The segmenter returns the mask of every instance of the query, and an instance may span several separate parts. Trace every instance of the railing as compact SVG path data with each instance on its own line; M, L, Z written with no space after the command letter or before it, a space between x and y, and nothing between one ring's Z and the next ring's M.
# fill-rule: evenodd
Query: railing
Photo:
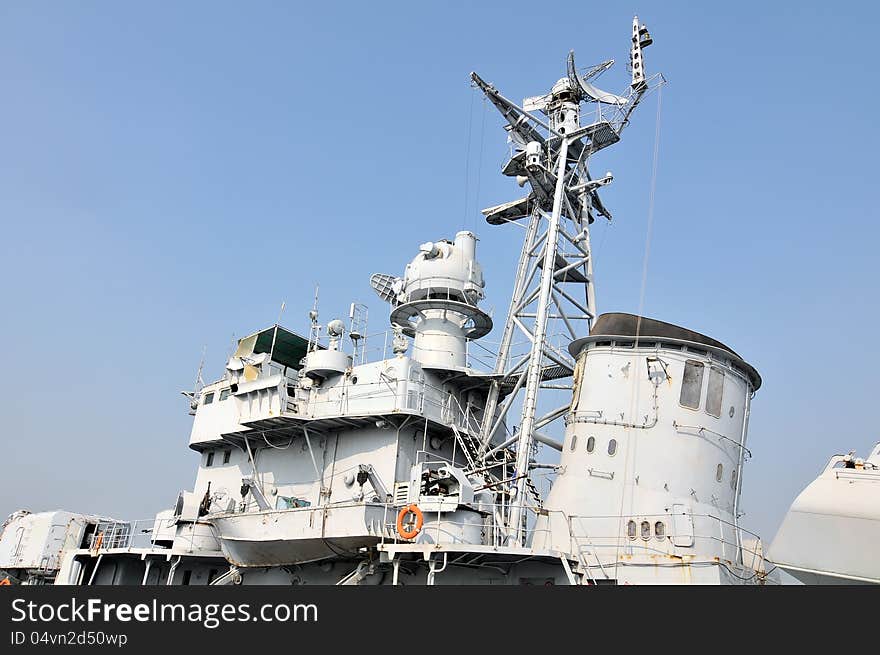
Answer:
M474 302L465 295L465 288L479 288L475 282L468 280L462 280L459 276L435 275L428 275L416 278L406 278L402 287L403 293L412 299L415 291L425 291L431 298L420 297L406 302L416 302L423 299L454 301L476 307L478 302ZM449 283L444 287L437 283L441 280Z
M176 528L177 518L153 518L128 521L104 521L98 524L96 530L89 538L87 547L94 555L110 550L119 550L130 551L143 548L157 548L153 540L154 531L158 541L176 541L184 544L195 550L195 538L203 540L205 535L192 535L178 534Z
M675 518L668 513L636 516L610 515L591 516L569 515L559 510L546 510L525 506L524 533L526 543L537 553L552 549L569 556L579 563L578 572L590 580L617 578L617 566L626 566L632 556L668 557L683 566L706 565L723 566L745 582L762 579L765 569L762 542L757 535L736 525L732 522L712 514L692 514L697 523L717 525L717 533L693 531L693 547L674 546L675 533L667 530L661 539L652 532L647 538L626 535L623 528L629 520L662 521L667 524ZM382 524L378 535L381 546L413 544L461 546L464 551L470 546L514 547L518 545L502 520L508 507L504 504L481 504L482 522L467 521L454 517L452 511L432 513L415 539L401 539L396 530L397 514L401 507L399 503L384 502ZM103 522L89 540L89 550L96 556L110 550L130 552L135 549L158 548L153 541L154 531L173 530L164 539L181 541L195 551L193 537L174 531L175 518ZM478 531L482 538L479 542L466 540L469 531ZM745 546L743 535L753 537L754 545ZM540 516L546 517L541 528L537 527ZM707 544L715 544L716 548L707 548ZM608 532L609 525L617 528Z
M301 401L302 415L311 418L331 417L335 415L376 415L388 412L410 411L441 423L452 425L470 435L480 434L480 414L483 408L464 407L453 392L421 381L417 382L406 377L398 378L384 378L376 382L347 383L344 390L335 387L328 392L326 397L312 397ZM360 403L364 403L365 409L359 412L357 408Z
M389 329L369 334L361 338L361 345L358 350L358 360L353 364L358 365L391 359L395 356L392 347L394 333L393 329ZM493 370L497 351L492 350L485 338L478 341L466 340L466 365L478 371L489 372ZM471 352L475 348L477 352ZM423 347L423 351L427 350Z
M466 366L480 372L489 373L494 371L500 342L485 337L478 340L465 340ZM393 358L392 343L394 332L392 328L368 334L361 338L361 345L358 350L358 361L354 364L368 363L386 360ZM530 352L530 342L526 340L514 342L509 349L506 367L510 366L511 361L516 361ZM556 335L553 342L560 352L564 352L570 339L566 339L561 335ZM422 346L423 351L427 350Z
M854 457L847 462L847 458L852 456L840 455L833 455L820 476L832 476L836 478L852 478L870 480L875 478L880 481L880 468L874 463L863 459L860 465Z
M392 538L382 538L380 544L407 544L420 543L428 536L430 544L456 543L461 544L466 542L454 541L448 537L455 538L455 528L461 529L463 535L465 529L472 529L479 525L486 536L484 543L466 545L485 545L498 547L511 546L513 537L504 525L502 517L508 505L503 504L481 504L481 512L484 519L482 524L451 519L452 511L436 512L436 517L429 521L425 521L417 537L413 539L402 539L396 531L397 513L402 508L387 503L385 510L384 528L383 533L392 534ZM534 526L539 511L527 505L524 509L526 516L525 520L527 527L524 532L526 536L526 543L530 543L536 535L550 536L550 526L538 529Z
M613 515L591 516L569 515L559 510L545 510L526 506L525 544L543 543L570 556L580 564L580 572L591 579L598 577L609 579L616 576L616 567L628 565L620 556L664 556L685 565L717 565L726 567L734 576L746 581L758 580L765 572L762 542L757 535L718 516L710 514L691 514L693 520L703 519L717 526L717 533L694 531L692 547L674 546L675 534L665 530L662 538L656 537L653 531L655 520L667 525L675 518L669 513L633 516ZM381 539L382 545L420 543L453 545L460 542L457 537L475 525L453 517L452 512L438 512L430 521L426 521L417 537L407 541L396 534L396 509L390 505L386 509L385 532L394 534L391 540ZM484 521L482 526L485 537L482 545L498 547L513 546L511 533L502 521L506 508L503 504L481 505ZM650 520L652 531L646 540L638 535L633 538L623 532L628 520ZM538 515L547 517L542 528L536 527ZM755 542L750 546L744 545L744 535L752 537ZM618 528L611 532L604 532L610 523ZM597 530L587 529L588 524L595 526ZM567 534L558 530L564 525Z
M764 567L763 546L759 536L727 520L712 514L687 514L695 523L707 523L717 526L717 533L693 531L687 534L693 538L693 546L687 547L674 546L674 538L680 536L664 527L664 536L658 537L654 531L654 523L661 520L666 527L668 521L674 520L675 515L665 513L658 514L587 516L575 515L566 517L573 551L578 551L586 544L598 558L598 551L614 551L613 561L622 553L630 555L641 553L652 555L669 555L677 557L684 555L709 555L699 549L707 543L716 543L718 558L741 566L752 571L762 571ZM652 530L647 538L637 534L633 536L624 533L624 526L629 520L650 522ZM584 527L585 522L616 523L620 528L612 534L597 533ZM744 535L754 539L754 546L749 547L744 544Z
M130 522L114 521L103 521L97 524L95 531L91 536L90 540L89 549L94 551L129 547L131 540L131 532L132 526Z

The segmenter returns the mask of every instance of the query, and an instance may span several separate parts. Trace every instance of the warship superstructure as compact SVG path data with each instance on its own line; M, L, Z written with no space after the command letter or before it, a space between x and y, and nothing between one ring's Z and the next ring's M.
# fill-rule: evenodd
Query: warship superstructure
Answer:
M374 274L369 284L389 306L390 331L367 336L365 307L352 303L347 319L320 323L316 305L304 336L276 324L240 339L222 378L190 393L193 424L189 447L201 454L193 490L181 492L173 506L148 521L103 521L40 579L63 584L542 584L761 583L765 576L759 541L738 524L751 397L762 383L757 371L726 345L691 330L631 314L597 314L589 225L611 215L598 195L613 175L594 176L588 167L594 154L617 143L640 101L663 81L644 72L643 51L653 41L637 17L632 24L628 89L620 95L598 89L596 80L614 61L579 70L570 53L566 73L547 93L516 104L475 73L471 81L503 115L511 156L501 171L528 190L521 198L482 210L488 224L503 230L516 223L524 236L508 313L489 367L476 364L494 320L481 306L485 285L474 232L420 244L401 275ZM565 435L557 440L549 431L555 424ZM383 344L376 358L366 344Z
M880 443L876 443L867 458L857 457L854 452L832 456L816 479L805 488L793 502L768 550L767 557L777 566L805 584L880 584L880 563L871 545L880 542Z

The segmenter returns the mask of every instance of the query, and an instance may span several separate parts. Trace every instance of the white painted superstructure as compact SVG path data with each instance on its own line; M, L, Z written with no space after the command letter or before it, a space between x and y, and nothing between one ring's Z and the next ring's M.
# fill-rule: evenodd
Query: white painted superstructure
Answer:
M564 549L572 538L582 550L594 575L608 575L621 582L643 583L728 582L755 576L761 565L760 553L744 551L738 513L742 467L749 454L745 444L750 401L761 382L755 370L723 344L673 325L625 314L607 314L599 318L590 337L574 341L569 347L578 358L572 404L566 419L566 438L560 461L560 472L544 504L547 515L538 520L538 530L551 548Z
M768 557L774 564L806 584L880 584L880 558L875 545L880 543L880 442L865 459L855 457L853 453L833 456L818 477L796 497L769 548Z
M389 306L389 330L368 335L363 305L351 304L348 325L337 318L321 324L316 298L305 337L276 324L239 340L221 378L187 393L194 418L188 446L201 456L192 489L169 495L171 507L144 521L109 522L65 553L56 577L58 584L544 584L761 583L765 577L760 542L737 525L751 396L761 383L756 371L728 347L698 333L650 319L597 312L589 225L610 214L598 195L614 176L590 174L591 157L618 142L636 107L663 79L645 74L643 51L653 40L636 17L632 26L629 85L621 95L599 90L593 83L613 62L580 71L569 54L565 75L545 93L516 104L474 73L471 80L505 118L511 154L501 172L528 189L525 197L482 210L490 225L520 224L525 234L497 352L483 341L494 322L482 305L486 291L476 234L466 230L416 246L401 275L374 274L369 284ZM491 361L483 364L475 353L490 353Z
M0 527L0 579L21 584L45 584L53 582L60 568L64 554L68 551L80 548L91 542L91 536L100 532L103 527L114 522L110 519L58 510L36 513L18 511L9 516ZM108 545L115 536L108 535Z

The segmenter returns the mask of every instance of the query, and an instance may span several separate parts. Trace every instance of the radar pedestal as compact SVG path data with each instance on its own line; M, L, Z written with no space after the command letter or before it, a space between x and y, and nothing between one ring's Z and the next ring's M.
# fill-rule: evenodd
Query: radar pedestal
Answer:
M320 381L342 374L352 366L352 357L340 349L340 340L344 331L344 325L341 320L335 319L328 324L327 329L330 340L328 349L322 349L314 348L306 355L303 368L303 374L310 378Z
M484 282L481 267L475 258L476 236L467 230L457 233L453 243L446 240L421 244L418 255L408 264L403 279L379 274L372 276L371 284L380 296L392 303L391 324L400 326L404 334L414 338L413 358L427 368L452 369L467 369L467 340L483 337L493 328L491 318L476 305L483 297Z

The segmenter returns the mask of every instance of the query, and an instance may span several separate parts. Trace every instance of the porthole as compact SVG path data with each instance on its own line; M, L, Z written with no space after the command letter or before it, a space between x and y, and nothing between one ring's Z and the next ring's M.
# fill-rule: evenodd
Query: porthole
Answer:
M731 406L728 413L730 418L733 418L735 414L735 410L734 406Z
M614 456L616 452L617 448L617 442L615 439L611 439L609 442L607 450L609 456Z
M723 466L720 462L717 466L716 471L716 480L720 483L723 477Z
M637 537L637 528L636 524L634 520L629 520L627 526L627 537L633 540Z
M358 383L358 379L357 376L352 376L351 379L351 383L352 385L356 385Z
M573 451L576 449L577 441L577 434L573 434L571 439L570 446L570 450Z
M587 439L586 450L588 453L592 453L594 451L595 445L595 437L591 436Z
M656 521L654 527L655 536L659 539L665 538L665 523L662 521Z
M731 479L730 484L731 488L735 490L736 489L737 479L737 470L734 468L731 475Z
M646 520L641 522L641 538L647 541L651 536L651 524Z

